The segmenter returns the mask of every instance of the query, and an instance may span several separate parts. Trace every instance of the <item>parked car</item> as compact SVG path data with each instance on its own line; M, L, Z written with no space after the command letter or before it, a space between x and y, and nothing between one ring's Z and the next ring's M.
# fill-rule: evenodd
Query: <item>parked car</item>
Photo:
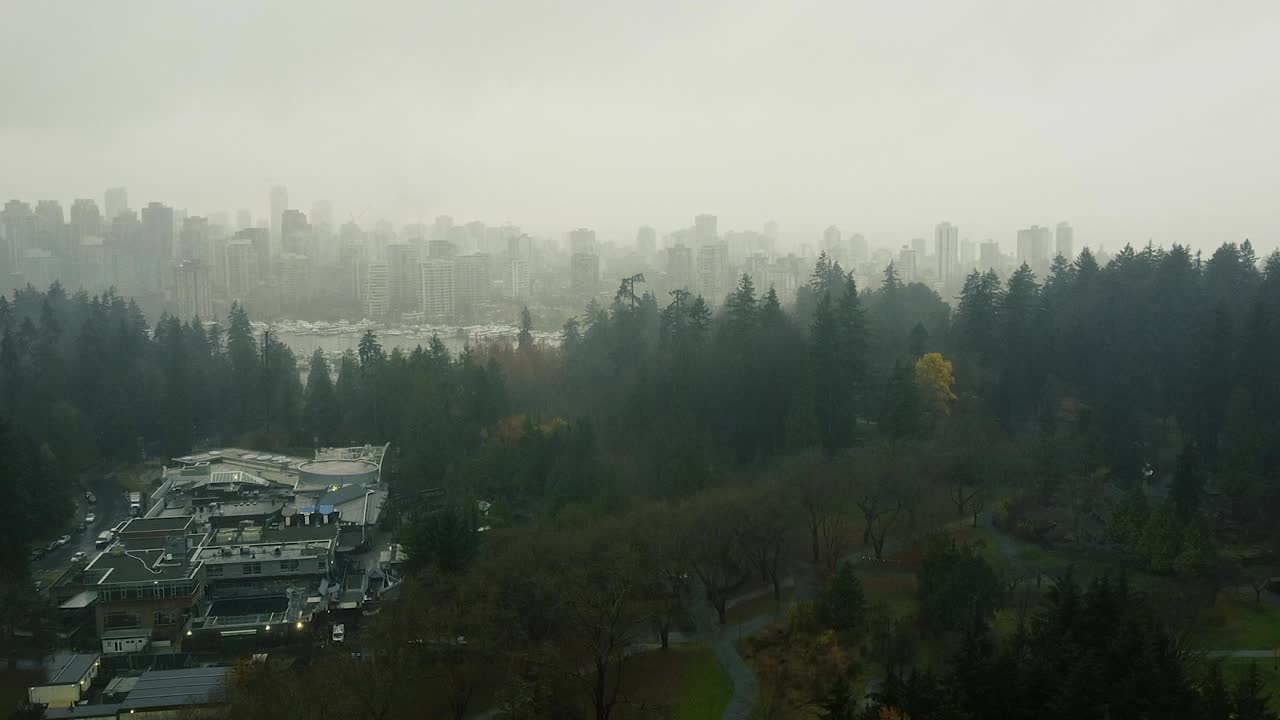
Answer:
M340 643L344 641L345 637L345 625L340 623L333 625L331 637L333 642Z
M46 552L44 548L36 548L31 550L29 554L29 560L34 561L39 559L43 557Z
M71 541L71 535L64 535L58 538L56 542L58 547L64 546Z
M84 522L87 524L93 524L96 520L96 515L92 512L85 515Z
M72 555L71 560L71 564L76 564L85 561L87 554L83 551L78 551Z
M86 501L91 504L96 504L96 497L94 493L90 491L85 491L85 497Z

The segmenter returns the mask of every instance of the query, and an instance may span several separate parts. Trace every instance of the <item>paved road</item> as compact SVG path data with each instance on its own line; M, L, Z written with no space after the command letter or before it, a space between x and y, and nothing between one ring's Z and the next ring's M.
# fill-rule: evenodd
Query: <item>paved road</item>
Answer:
M97 504L89 505L82 493L78 491L75 499L76 507L73 516L77 523L90 512L95 513L95 522L82 531L73 533L67 545L52 551L33 562L31 568L33 578L43 581L46 587L69 567L72 555L80 550L91 556L95 549L95 539L100 532L117 524L126 518L128 514L123 491L116 482L99 475L87 485L95 493Z

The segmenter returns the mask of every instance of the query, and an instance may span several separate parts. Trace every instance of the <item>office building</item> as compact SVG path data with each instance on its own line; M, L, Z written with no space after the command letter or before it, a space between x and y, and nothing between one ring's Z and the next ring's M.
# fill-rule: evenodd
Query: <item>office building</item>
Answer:
M710 305L718 305L723 301L728 291L728 280L727 247L722 243L710 243L698 248L696 275L697 279L697 290Z
M959 243L958 228L948 222L942 222L935 229L936 278L944 296L948 293L952 287L956 285L960 275L959 260Z
M570 287L573 292L583 294L594 294L598 292L600 276L599 263L599 257L592 253L573 253L570 258Z
M209 247L210 229L208 219L198 216L187 217L183 222L179 236L177 259L183 260L198 260L207 263L209 259Z
M150 202L141 212L141 243L136 256L139 260L139 282L145 291L159 291L163 285L164 269L169 267L170 261L174 256L175 236L175 216L174 209L157 202Z
M667 254L667 270L668 282L672 290L682 289L690 291L693 287L693 254L691 248L684 245L677 245L668 249Z
M915 251L917 260L922 263L927 255L927 242L925 238L912 238L910 248Z
M695 242L699 247L703 245L717 242L719 238L718 229L718 220L717 216L709 214L700 214L695 217L694 228L694 232Z
M312 246L312 227L305 214L298 210L292 209L286 209L281 217L281 248L283 253L310 256L314 254L314 250Z
M445 241L449 240L449 235L454 225L452 217L444 215L440 215L434 219L431 237L432 240L440 240Z
M829 259L835 262L839 262L843 266L848 265L848 254L845 247L843 237L840 231L836 226L832 225L827 227L823 232L822 243L822 252L826 253Z
M389 311L389 275L388 266L385 260L369 260L367 264L366 280L364 284L364 306L366 315L370 317L385 317Z
M919 253L915 248L904 245L900 251L895 266L899 280L905 284L913 283L919 281L918 260Z
M446 259L429 259L419 263L421 300L420 307L424 321L430 324L445 324L451 322L453 318L455 297L455 276L454 261Z
M869 250L867 240L862 234L856 233L849 238L850 252L850 259L853 266L855 268L867 262Z
M528 299L532 292L532 280L528 261L518 257L510 257L504 262L503 271L503 281L505 285L505 297L514 302L520 302Z
M174 314L177 318L185 322L197 317L205 320L213 318L210 290L210 277L208 265L198 260L185 260L173 266L172 272L173 282L172 286Z
M1050 231L1047 227L1033 226L1026 229L1019 230L1017 234L1017 260L1019 265L1026 263L1037 276L1042 277L1047 273L1050 262Z
M35 210L35 231L34 246L48 250L56 256L68 260L73 259L68 246L69 233L64 218L64 213L59 202L52 200L42 200L37 202Z
M129 210L126 188L120 187L106 189L104 197L105 220L108 224L121 214Z
M420 272L418 246L407 243L391 243L386 246L384 255L388 268L390 301L392 309L403 311L420 306L419 288Z
M82 198L74 200L70 209L70 228L73 242L78 246L83 239L103 235L102 217L95 200Z
M296 253L285 253L280 258L280 267L279 280L282 298L285 303L294 308L302 308L307 306L314 298L313 268L314 262L309 256Z
M428 243L427 253L429 258L434 259L450 259L458 255L458 247L452 243L446 240L433 240Z
M23 284L27 284L40 289L46 289L55 282L60 282L62 278L62 264L59 258L45 248L28 248L19 260L18 271L22 275Z
M960 269L962 274L966 274L973 268L976 258L976 244L970 239L966 238L961 240L960 245Z
M277 185L270 188L269 202L270 214L269 225L272 243L272 255L278 254L282 249L283 226L283 215L289 207L288 192L284 186Z
M597 251L595 231L587 228L579 228L570 232L569 237L569 251L570 255L583 254L595 254Z
M27 250L33 246L35 229L35 216L28 204L15 199L7 202L0 214L0 224L4 224L3 231L4 242L0 246L3 252L0 256L0 274L5 274L18 272L18 267Z
M995 270L1002 273L1004 270L1004 259L1000 251L998 243L989 239L985 242L981 243L979 247L979 251L978 270L982 272L989 270Z
M646 225L640 227L637 233L636 244L637 251L646 258L651 257L656 253L657 247L657 236L654 228Z
M492 288L491 269L491 260L489 254L475 253L473 254L461 255L454 258L455 281L454 285L455 305L470 309L476 305L489 300Z
M1055 230L1055 254L1063 257L1069 261L1074 260L1075 256L1074 231L1072 227L1069 223L1064 221L1059 223Z
M241 238L238 232L236 238L228 243L225 249L226 291L228 298L233 301L243 302L256 285L258 266L254 245L250 240Z

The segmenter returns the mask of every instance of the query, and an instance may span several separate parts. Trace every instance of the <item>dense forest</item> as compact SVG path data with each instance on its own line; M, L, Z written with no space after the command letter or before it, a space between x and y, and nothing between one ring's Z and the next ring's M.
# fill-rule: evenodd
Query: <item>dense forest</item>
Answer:
M420 669L450 691L452 718L475 712L478 687L501 676L497 701L511 717L620 717L646 708L622 688L629 645L651 629L665 647L671 629L696 625L699 606L724 624L729 596L755 578L781 593L781 579L806 562L820 585L810 616L793 619L798 633L825 629L876 644L842 559L859 547L879 560L896 544L928 544L920 570L921 616L913 634L950 637L953 660L917 668L913 658L885 651L886 677L870 708L851 700L852 661L838 663L803 702L822 718L1124 717L1271 718L1258 682L1232 687L1211 662L1203 670L1177 641L1176 608L1129 586L1123 577L1056 580L1012 635L996 637L989 626L996 608L1011 603L1016 582L969 547L944 544L931 533L959 515L977 525L984 514L1014 535L1104 550L1132 570L1166 576L1210 594L1250 574L1234 547L1271 562L1280 543L1274 524L1280 501L1280 254L1260 262L1247 242L1222 245L1207 260L1185 248L1127 247L1102 268L1086 248L1073 263L1059 257L1045 279L1023 266L1006 279L975 271L950 303L923 285L902 283L891 265L876 287L865 288L824 256L790 308L745 276L718 307L683 291L661 299L643 291L644 276L624 278L610 304L593 303L565 326L563 347L537 346L527 310L519 343L449 353L442 343L387 354L371 332L332 369L322 354L300 360L275 339L254 337L245 310L234 306L224 325L162 317L152 328L126 298L26 289L0 302L0 475L13 502L2 511L6 574L25 577L24 543L56 528L78 474L150 456L170 457L217 444L273 449L391 441L395 506L417 575L377 644L385 662ZM302 696L333 668L319 662L287 679L245 677L238 717L301 717L318 712ZM421 700L421 687L392 688L361 670L345 677L386 691L374 701L357 692L343 694L360 716L400 717ZM468 642L402 647L405 627L424 637L468 637ZM446 488L447 507L417 507L415 490ZM493 504L482 522L475 508L479 498Z

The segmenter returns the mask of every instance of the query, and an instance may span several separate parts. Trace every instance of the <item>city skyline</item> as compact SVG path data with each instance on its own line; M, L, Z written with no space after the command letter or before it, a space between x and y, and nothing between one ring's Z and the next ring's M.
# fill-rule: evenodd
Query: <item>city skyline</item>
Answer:
M335 225L361 213L406 224L444 214L516 223L542 233L586 225L605 235L633 234L640 224L671 228L702 211L718 214L721 228L754 229L777 218L785 235L814 235L831 223L895 243L928 235L941 217L967 229L973 241L1069 217L1081 235L1112 247L1151 240L1203 249L1248 237L1263 252L1278 247L1280 216L1270 190L1280 184L1280 161L1270 135L1280 109L1269 83L1280 67L1269 41L1280 27L1280 7L1260 1L1228 3L1228 8L1132 1L1091 7L934 2L914 10L879 2L850 5L735 3L690 7L664 2L615 11L576 0L552 0L534 7L499 1L463 7L384 2L374 9L335 6L318 13L310 3L229 4L213 17L198 8L161 4L81 7L73 14L42 4L13 4L0 11L5 26L27 28L0 47L0 151L6 159L0 198L101 197L102 187L125 186L135 207L155 198L197 214L244 208L265 216L268 187L284 184L304 213L320 198L333 200ZM415 42L423 27L450 28L434 42ZM493 16L523 31L493 37ZM40 52L50 36L62 38L58 54Z

